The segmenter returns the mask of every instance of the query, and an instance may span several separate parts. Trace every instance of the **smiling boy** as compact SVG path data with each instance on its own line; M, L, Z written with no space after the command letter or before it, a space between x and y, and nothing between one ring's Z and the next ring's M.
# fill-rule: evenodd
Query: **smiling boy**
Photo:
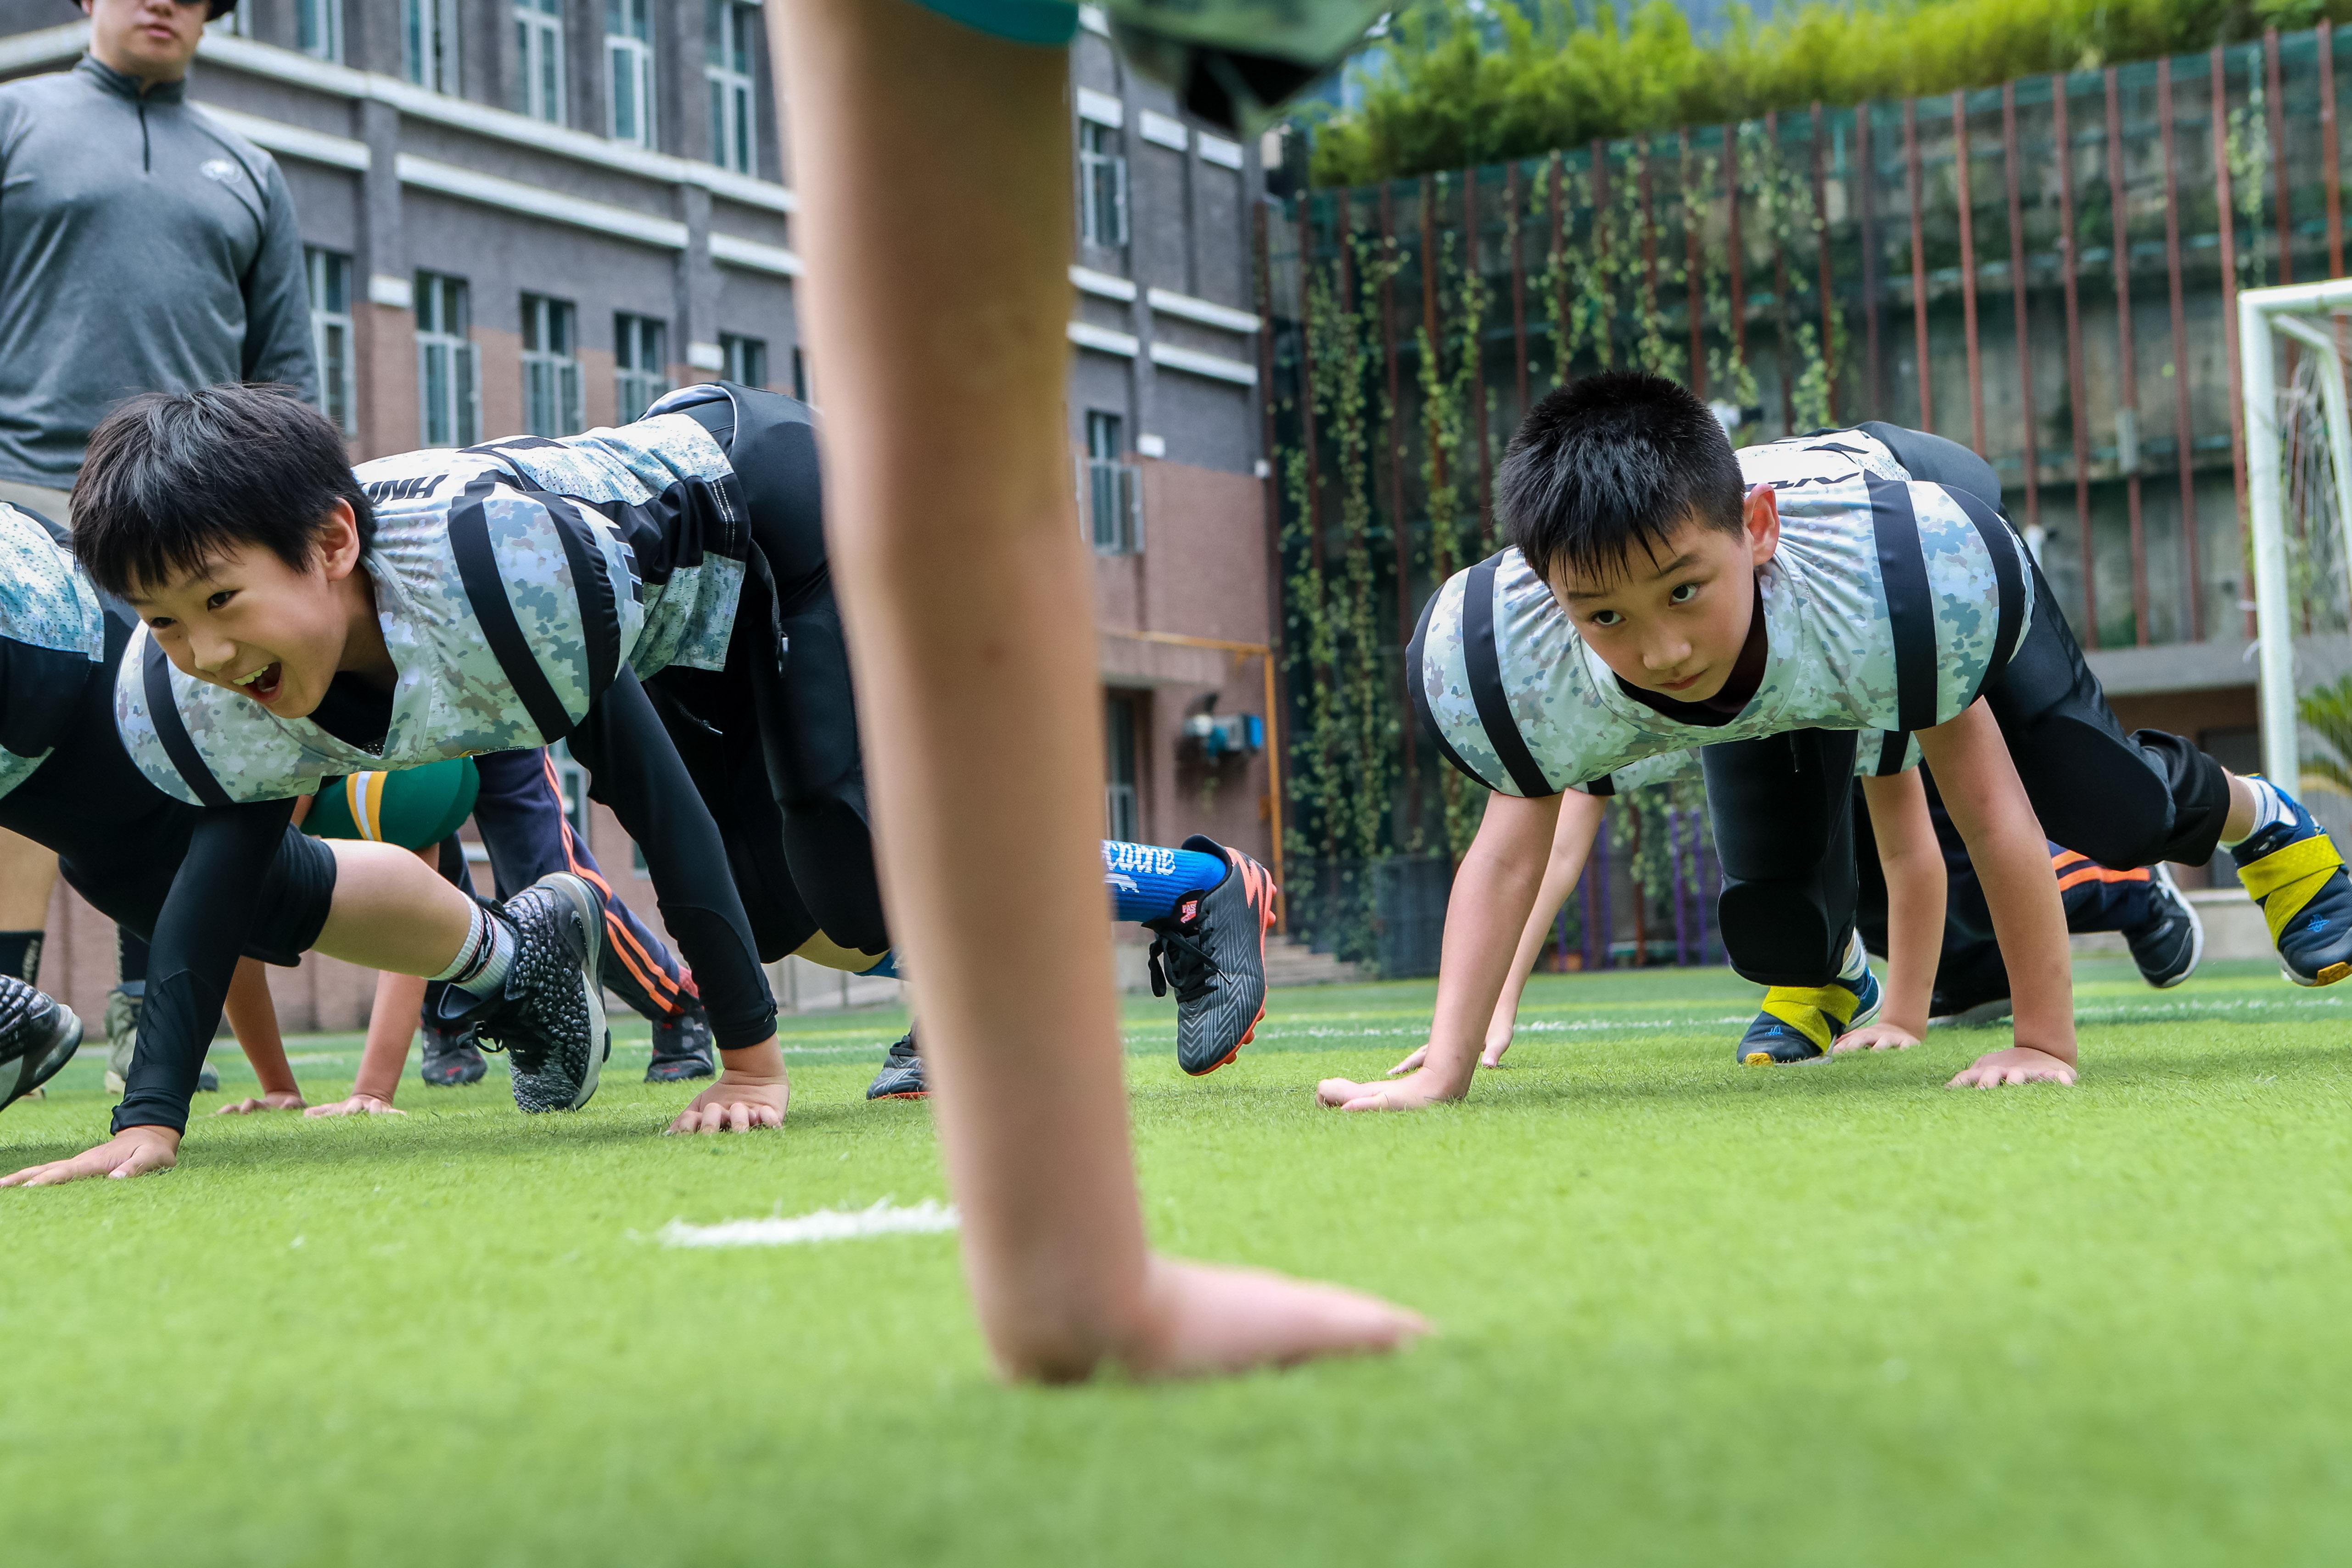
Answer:
M2263 780L2235 777L2179 736L2121 730L2032 561L1999 510L1999 485L1982 460L1942 439L1880 424L1734 451L1710 413L1680 387L1655 376L1619 372L1552 393L1522 423L1496 480L1496 508L1513 548L1454 577L1430 603L1412 650L1415 698L1450 762L1495 792L1454 887L1430 1056L1418 1073L1391 1085L1325 1084L1327 1102L1372 1110L1460 1097L1537 887L1563 788L1607 794L1612 773L1662 752L1700 745L1724 878L1719 925L1734 969L1772 989L1750 1037L1811 1011L1832 1036L1866 972L1855 927L1850 785L1858 731L1915 735L1977 869L2013 986L2017 1044L1981 1057L1954 1084L2073 1081L2076 1066L2065 923L2043 836L2115 868L2204 859L2224 844L2264 910L2290 979L2326 985L2352 973L2352 889L2335 849L2301 805Z

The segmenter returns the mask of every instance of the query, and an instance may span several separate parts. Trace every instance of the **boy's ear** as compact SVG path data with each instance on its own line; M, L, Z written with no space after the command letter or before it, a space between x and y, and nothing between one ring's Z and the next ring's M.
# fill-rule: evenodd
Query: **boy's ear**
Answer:
M1776 555L1780 534L1776 493L1771 486L1761 484L1749 488L1743 503L1743 523L1748 541L1752 564L1759 568Z
M362 552L355 514L348 501L338 498L317 526L314 545L321 570L330 582L348 577L358 566Z

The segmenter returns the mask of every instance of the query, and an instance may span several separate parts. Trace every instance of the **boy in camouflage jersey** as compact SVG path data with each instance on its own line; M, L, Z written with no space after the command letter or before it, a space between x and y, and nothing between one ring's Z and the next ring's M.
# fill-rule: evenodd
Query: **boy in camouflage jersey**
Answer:
M1883 424L1783 441L1736 454L1708 410L1670 381L1626 372L1590 378L1547 396L1523 422L1497 478L1496 507L1513 547L1444 584L1425 611L1409 658L1416 701L1449 761L1496 793L1455 886L1431 1054L1419 1072L1391 1085L1325 1084L1325 1101L1352 1108L1407 1107L1461 1096L1534 896L1563 789L1608 792L1612 774L1658 753L1700 746L1725 879L1719 922L1734 969L1770 989L1749 1038L1805 1018L1833 1039L1868 975L1854 921L1852 786L1858 731L1916 737L1978 871L2013 985L2017 1045L1986 1054L1952 1081L1980 1086L2074 1079L2075 1055L2065 922L2046 846L2052 840L2114 868L2203 860L2226 845L2267 917L2290 980L2329 984L2352 973L2352 886L2330 841L2299 804L2263 780L2235 777L2179 736L2121 730L2000 504L1990 467L1949 441Z

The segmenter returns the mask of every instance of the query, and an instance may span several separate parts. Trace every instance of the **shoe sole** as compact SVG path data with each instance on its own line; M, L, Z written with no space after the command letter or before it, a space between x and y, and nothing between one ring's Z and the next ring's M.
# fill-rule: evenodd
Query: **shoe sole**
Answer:
M912 1100L929 1099L929 1090L918 1090L916 1091L899 1091L878 1095L871 1095L867 1097L869 1102L883 1100Z
M583 1083L565 1110L577 1110L592 1100L599 1084L602 1064L610 1056L611 1036L602 996L601 973L604 952L604 904L583 879L569 873L555 873L536 884L562 892L573 905L584 932L586 948L583 960L583 978L591 1020L592 1044Z
M2305 978L2283 963L2282 974L2294 984L2307 988L2320 988L2336 984L2352 975L2352 963L2338 962L2323 967L2314 977Z
M1263 982L1265 945L1265 932L1276 922L1275 902L1277 892L1269 872L1246 857L1230 849L1225 852L1232 858L1236 871L1244 876L1244 889L1260 918L1257 938L1258 968L1261 978L1261 998L1257 1012L1235 1046L1218 1060L1198 1068L1185 1068L1189 1077L1203 1078L1237 1059L1241 1047L1253 1042L1255 1027L1265 1020L1266 1009ZM1264 892L1264 905L1258 904L1255 895Z

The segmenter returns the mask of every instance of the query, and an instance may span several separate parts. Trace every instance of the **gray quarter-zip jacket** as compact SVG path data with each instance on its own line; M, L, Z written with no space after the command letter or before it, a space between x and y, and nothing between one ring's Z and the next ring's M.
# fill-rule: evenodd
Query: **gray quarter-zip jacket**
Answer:
M289 189L273 159L185 100L184 82L148 87L86 56L72 70L0 85L0 479L62 489L73 485L91 429L121 399L143 391L181 391L232 380L284 382L315 403L319 392L302 250Z

